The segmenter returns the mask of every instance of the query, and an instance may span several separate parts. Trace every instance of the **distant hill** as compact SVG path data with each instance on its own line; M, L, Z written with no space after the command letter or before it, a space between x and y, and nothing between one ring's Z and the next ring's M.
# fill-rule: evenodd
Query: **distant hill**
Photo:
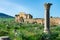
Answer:
M2 13L0 13L0 18L14 18L12 16Z

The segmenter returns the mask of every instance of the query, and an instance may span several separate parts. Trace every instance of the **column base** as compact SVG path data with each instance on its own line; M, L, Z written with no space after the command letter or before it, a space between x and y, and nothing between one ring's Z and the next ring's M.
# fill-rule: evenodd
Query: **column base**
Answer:
M50 31L45 29L44 32L45 33L50 33Z

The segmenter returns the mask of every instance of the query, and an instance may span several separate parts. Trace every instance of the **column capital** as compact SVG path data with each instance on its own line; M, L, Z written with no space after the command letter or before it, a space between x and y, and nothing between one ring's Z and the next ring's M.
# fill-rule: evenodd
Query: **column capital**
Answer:
M50 6L53 4L51 3L45 3L44 5L45 9L50 9Z

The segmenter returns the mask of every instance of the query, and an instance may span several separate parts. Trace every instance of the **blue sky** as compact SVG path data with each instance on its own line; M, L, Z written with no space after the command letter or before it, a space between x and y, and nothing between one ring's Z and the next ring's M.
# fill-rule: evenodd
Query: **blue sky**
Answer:
M60 17L60 0L0 0L0 12L13 16L15 16L15 14L18 14L20 12L25 12L25 13L33 15L34 18L43 18L44 16L44 3L52 3L53 5L51 7L50 12L50 16L56 17Z

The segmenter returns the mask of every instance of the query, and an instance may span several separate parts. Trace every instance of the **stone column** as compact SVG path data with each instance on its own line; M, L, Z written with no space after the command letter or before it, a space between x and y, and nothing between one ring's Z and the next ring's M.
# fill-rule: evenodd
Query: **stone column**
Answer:
M46 3L44 4L45 10L44 18L45 16L44 20L45 19L44 23L45 21L44 26L44 32L46 33L50 33L50 27L49 29L50 23L50 6L53 4L49 3Z

